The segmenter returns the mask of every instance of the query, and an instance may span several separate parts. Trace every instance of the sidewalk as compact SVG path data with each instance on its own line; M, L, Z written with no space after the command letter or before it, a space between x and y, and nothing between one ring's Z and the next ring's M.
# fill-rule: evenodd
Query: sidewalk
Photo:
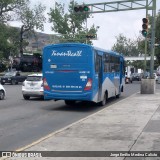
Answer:
M20 150L31 151L89 151L147 151L160 151L160 90L156 90L156 94L143 94L137 93L110 106L109 106L93 115L92 115L61 130L51 134L44 138L44 140L38 142L38 141L27 147ZM66 160L111 160L109 159L118 160L128 160L132 159L137 160L152 160L150 159L159 160L160 157L153 158L149 157L85 157L52 157L48 158L44 158L22 158L25 159L32 159L36 160L43 159ZM12 159L16 159L16 160L21 158L9 158Z

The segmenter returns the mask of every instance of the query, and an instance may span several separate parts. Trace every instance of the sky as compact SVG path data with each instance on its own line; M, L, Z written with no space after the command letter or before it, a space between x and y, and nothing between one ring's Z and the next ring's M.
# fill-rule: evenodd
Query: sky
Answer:
M99 28L97 34L98 38L97 40L93 40L93 45L105 49L111 49L116 42L116 38L119 34L123 34L124 36L128 38L135 39L140 35L140 31L142 30L142 18L144 18L146 14L146 10L133 10L135 11L130 11L112 12L96 13L92 14L91 18L87 19L87 26L89 27L93 25L91 24L95 24L95 26L99 26ZM52 9L55 5L55 1L59 3L60 2L65 4L65 5L69 4L70 0L43 0L45 1L37 0L30 0L33 6L39 2L46 6L46 10L45 15L48 20L47 14L49 11L51 7ZM82 4L83 2L87 4L99 3L104 2L119 1L117 0L75 0L78 4ZM43 33L54 34L56 33L52 31L51 30L51 26L53 25L48 22L47 21L44 25L44 29ZM18 22L13 22L9 23L13 26L16 26L21 27L21 24ZM159 9L160 11L160 0L157 0L157 13ZM151 14L151 10L149 13Z

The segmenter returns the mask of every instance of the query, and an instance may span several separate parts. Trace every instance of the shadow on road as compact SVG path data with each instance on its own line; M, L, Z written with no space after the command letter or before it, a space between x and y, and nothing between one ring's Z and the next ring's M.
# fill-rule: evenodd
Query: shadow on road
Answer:
M42 109L50 111L67 111L71 112L69 111L74 112L87 112L94 111L100 109L102 109L106 107L110 107L108 106L110 105L117 102L120 99L114 98L110 98L107 100L107 104L104 106L100 106L97 104L96 103L83 101L84 102L76 102L73 106L69 106L65 104L63 106L62 104L62 100L60 104L58 101L56 105L55 103L57 102L54 103L54 101L53 101L53 105L45 106L47 107L42 107Z

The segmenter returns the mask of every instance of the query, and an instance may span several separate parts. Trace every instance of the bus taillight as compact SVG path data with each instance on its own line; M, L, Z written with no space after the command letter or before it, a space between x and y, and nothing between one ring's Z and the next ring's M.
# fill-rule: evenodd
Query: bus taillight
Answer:
M50 90L50 87L49 87L47 82L46 79L47 78L43 78L43 85L45 90Z
M91 90L92 86L92 79L89 78L86 85L84 89L86 91Z

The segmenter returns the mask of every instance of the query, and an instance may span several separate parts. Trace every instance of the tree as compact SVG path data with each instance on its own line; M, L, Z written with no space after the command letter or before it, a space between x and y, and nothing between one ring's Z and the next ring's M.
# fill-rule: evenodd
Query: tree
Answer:
M112 50L117 51L115 52L121 53L125 56L139 56L144 55L144 39L140 35L137 39L133 40L129 38L128 39L124 36L122 35L124 34L120 34L117 38L116 36L117 41L112 48ZM144 68L144 63L141 61L126 61L126 65L129 66L134 66L136 69L141 68L141 69ZM148 46L148 50L149 52L149 48Z
M155 42L160 45L160 9L156 17L156 30L155 34L156 40ZM158 47L156 47L155 50L155 54L157 58L158 63L160 66L160 46Z
M86 21L88 17L89 19L89 14L75 14L73 11L74 6L78 5L77 2L71 1L68 8L68 12L66 14L65 12L65 8L64 4L58 3L56 3L55 9L51 8L50 7L50 12L47 14L50 16L49 21L50 22L53 24L52 29L54 31L57 33L61 34L61 39L59 40L60 42L67 41L75 42L75 41L83 43L87 42L86 41L86 36L88 33L92 34L96 34L98 29L98 27L95 27L93 24L90 29L86 28ZM92 44L91 40L89 38L87 43Z
M19 52L19 48L20 42L19 43L20 36L19 31L20 33L20 29L16 27L9 27L8 34L8 38L9 42L12 47L11 50L12 56L17 56Z
M5 57L5 53L7 52L8 45L7 38L8 40L7 32L8 34L8 30L5 24L0 23L0 56L1 58Z
M123 37L123 34L118 34L120 35L116 37L116 41L117 40L113 47L112 46L112 50L116 51L117 52L121 53L125 56L138 56L140 53L138 47L138 42L134 40L129 39L131 38L127 39L124 35Z
M17 10L21 9L19 8L28 2L28 0L0 0L0 23L3 23L8 21L12 19L14 14L15 13L19 11Z
M8 60L9 55L14 56L18 54L19 44L19 32L18 28L11 27L5 24L0 23L0 43L1 41L0 46L0 60L1 62L4 61Z
M23 54L24 40L23 42L24 36L25 33L25 36L31 36L29 35L34 34L34 29L38 29L42 31L43 31L44 27L44 26L43 22L44 23L46 19L44 15L44 10L45 12L46 7L41 4L35 5L34 8L30 8L29 5L29 1L28 4L23 5L20 10L19 15L19 19L22 23L23 25L21 26L20 35L20 51L21 55Z

